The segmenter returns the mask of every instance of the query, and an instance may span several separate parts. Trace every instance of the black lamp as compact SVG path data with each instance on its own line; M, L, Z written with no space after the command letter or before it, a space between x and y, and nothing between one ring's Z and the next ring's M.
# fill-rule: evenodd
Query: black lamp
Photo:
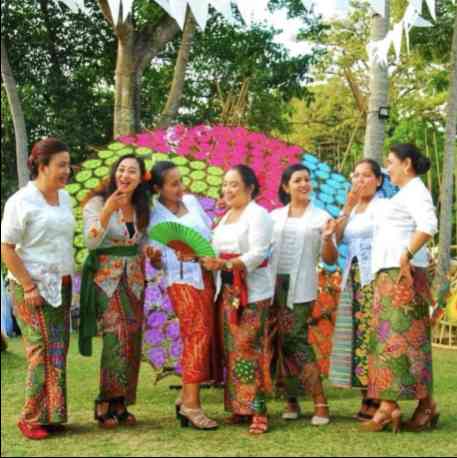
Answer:
M388 120L390 117L390 107L388 106L382 106L381 108L380 106L378 113L379 119L384 120Z

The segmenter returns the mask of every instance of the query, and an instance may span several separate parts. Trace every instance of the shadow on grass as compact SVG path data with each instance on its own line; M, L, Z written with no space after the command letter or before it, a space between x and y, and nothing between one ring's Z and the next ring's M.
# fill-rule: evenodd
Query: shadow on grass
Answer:
M5 367L6 369L10 369L12 370L22 368L26 362L25 356L21 355L11 352L11 350L5 350L7 351L1 353L1 361L2 367Z

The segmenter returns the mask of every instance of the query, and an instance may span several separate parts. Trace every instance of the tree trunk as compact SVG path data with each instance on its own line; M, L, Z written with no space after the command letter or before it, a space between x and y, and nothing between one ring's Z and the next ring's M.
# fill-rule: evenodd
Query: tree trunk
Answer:
M439 242L438 279L440 285L444 283L449 268L451 255L450 251L453 226L453 206L455 198L454 180L457 150L456 145L457 123L457 15L455 21L452 49L449 96L447 110L447 118L446 141L443 165L443 179L441 191L440 237Z
M12 72L8 57L6 46L3 37L1 39L1 73L8 99L14 126L16 147L17 174L19 187L26 185L29 180L29 176L27 164L28 156L28 143L25 119L14 76Z
M145 70L150 63L179 32L179 27L175 20L165 14L160 22L153 25L147 24L140 29L136 29L131 15L122 23L115 25L111 13L110 7L107 0L98 0L100 10L116 35L118 42L117 58L115 80L115 99L113 132L115 137L134 134L140 130L141 96L142 78Z
M136 115L136 108L138 97L136 90L137 86L136 82L138 77L135 66L135 33L133 29L125 27L125 31L118 35L118 45L115 84L116 85L115 96L114 124L113 129L115 137L134 133L139 131L138 118Z
M385 132L385 120L379 118L379 111L381 107L387 107L389 100L388 96L389 86L388 67L373 61L371 68L370 83L370 93L368 105L367 126L364 150L364 157L373 159L382 162L384 150ZM384 39L388 32L390 16L390 1L386 0L385 11L385 16L375 15L372 21L371 41L378 41Z
M190 56L193 38L196 30L196 23L189 8L188 7L185 26L183 32L182 40L175 67L174 76L166 105L158 123L158 127L165 128L171 125L177 118L184 90L185 76Z

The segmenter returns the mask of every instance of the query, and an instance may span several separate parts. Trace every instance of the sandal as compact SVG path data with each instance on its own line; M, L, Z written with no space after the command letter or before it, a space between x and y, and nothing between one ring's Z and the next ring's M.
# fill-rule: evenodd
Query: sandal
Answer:
M39 425L32 425L23 421L20 421L16 424L24 437L30 440L39 441L48 438L49 434L47 430L43 426Z
M119 425L119 421L117 417L113 414L110 403L106 401L95 401L95 411L94 418L98 423L100 428L110 430L117 428Z
M117 419L119 424L127 426L135 426L137 423L136 417L128 411L125 405L125 401L122 397L111 402L111 409L112 413Z
M266 416L254 415L252 423L249 429L249 433L252 435L261 435L267 433L269 429L268 421L268 417Z
M288 421L293 421L298 420L301 415L301 410L300 405L296 402L289 402L285 411L284 411L282 415L282 419Z
M126 409L120 414L115 414L116 417L119 423L119 424L127 426L136 426L137 424L137 418Z
M390 411L385 409L381 407L371 421L364 423L360 426L360 431L365 432L379 432L384 431L390 424L392 427L392 431L396 433L400 432L401 428L401 413L400 409L397 405L394 409Z
M201 430L212 431L218 429L219 427L218 423L208 418L204 413L202 409L189 409L182 405L179 412L180 416L181 426L183 428L187 428L191 426L196 429Z
M330 418L331 417L327 416L326 417L318 415L314 415L311 421L311 425L316 427L327 426L330 422ZM315 408L324 408L328 409L330 405L326 404L317 404L316 403Z
M369 421L373 419L374 415L364 412L364 407L368 412L370 409L374 409L378 410L380 406L379 402L371 399L366 399L362 401L362 409L354 416L354 420L355 419L362 422Z
M421 432L436 429L440 418L440 414L437 409L437 405L434 401L428 409L424 409L420 406L417 407L411 419L403 425L405 430L409 432Z

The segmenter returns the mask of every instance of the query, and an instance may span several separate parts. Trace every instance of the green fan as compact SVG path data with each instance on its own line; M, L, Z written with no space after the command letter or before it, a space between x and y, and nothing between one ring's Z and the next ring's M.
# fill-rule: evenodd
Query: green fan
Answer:
M216 257L216 253L210 243L201 235L196 231L184 225L174 222L164 222L153 226L149 232L149 238L155 241L167 246L176 251L180 252L186 256L209 257Z

